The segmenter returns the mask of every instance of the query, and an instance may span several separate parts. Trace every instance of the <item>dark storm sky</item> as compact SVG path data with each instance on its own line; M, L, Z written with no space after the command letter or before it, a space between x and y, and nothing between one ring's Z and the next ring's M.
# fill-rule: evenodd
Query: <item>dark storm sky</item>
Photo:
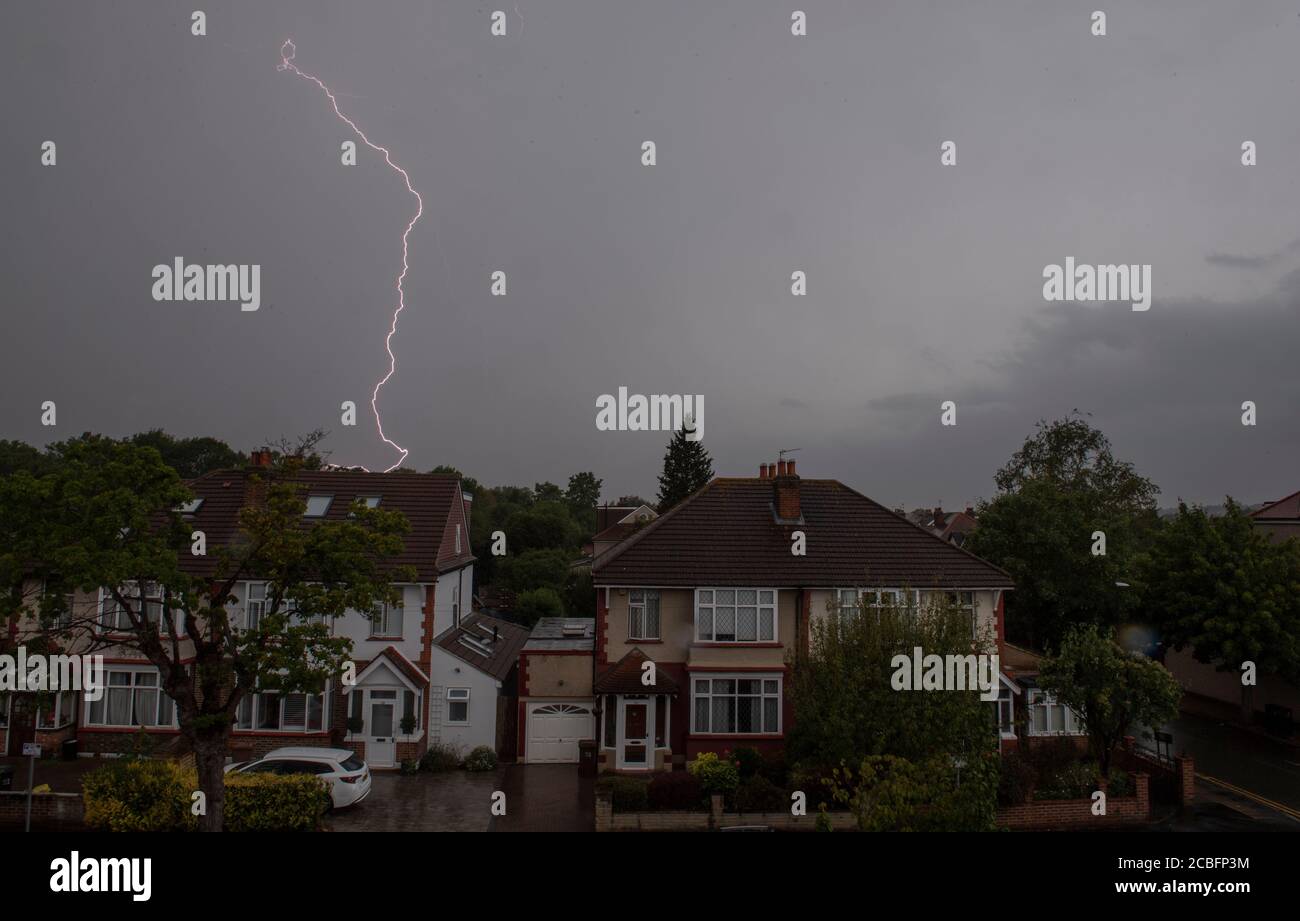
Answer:
M705 440L720 474L751 474L781 448L800 447L801 473L838 478L888 504L961 504L992 493L992 475L1039 419L1081 409L1173 500L1269 499L1300 488L1296 358L1300 304L1300 14L1288 3L649 2L542 0L511 2L5 2L0 30L0 263L6 336L0 366L0 436L41 444L85 431L214 434L240 447L325 426L335 462L384 467L396 460L365 415L371 388L387 367L383 346L412 198L379 156L363 151L356 168L339 165L339 144L350 136L317 88L276 68L283 39L297 41L297 63L333 87L344 110L406 169L426 205L412 236L406 305L394 343L399 370L380 398L386 429L421 471L448 462L488 483L531 483L593 468L610 498L633 491L653 496L666 435L596 431L595 397L618 391L704 394ZM179 255L190 261L262 265L262 308L152 301L150 269ZM1154 306L1044 302L1042 267L1068 258L1153 265ZM363 409L357 428L340 427L338 405L351 398ZM789 36L790 9L808 11L809 37ZM809 297L789 295L792 270L809 272ZM1108 36L1089 35L1091 9L1108 11ZM508 272L509 296L490 297L489 273ZM507 11L509 35L489 35L489 13ZM940 142L958 143L957 167L939 166ZM1258 143L1259 166L1240 166L1241 141ZM208 13L208 36L189 35L193 8ZM58 428L40 426L42 401L57 401ZM940 402L957 402L958 426L940 427ZM1242 400L1259 404L1259 426L1240 425ZM42 141L58 143L58 166L39 165ZM657 142L659 165L640 165L641 141Z

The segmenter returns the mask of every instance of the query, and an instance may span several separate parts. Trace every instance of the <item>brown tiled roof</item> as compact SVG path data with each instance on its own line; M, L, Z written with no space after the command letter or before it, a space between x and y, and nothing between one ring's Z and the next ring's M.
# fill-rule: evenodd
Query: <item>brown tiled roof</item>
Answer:
M1277 519L1289 520L1294 519L1300 519L1300 492L1296 492L1284 498L1268 504L1249 514L1253 518L1262 520Z
M654 669L655 684L645 685L642 680L642 664L647 661L652 661L638 648L634 647L616 663L605 670L593 683L593 692L600 694L638 694L661 693L670 694L678 692L678 684L662 669Z
M968 588L1013 588L1012 580L1005 571L940 538L835 480L799 479L802 525L777 524L773 511L773 480L754 478L719 478L593 561L593 575L597 585L689 586L715 584L786 587L889 586ZM791 532L803 529L807 539L806 557L791 554Z
M413 566L420 582L435 582L438 574L473 561L462 503L455 500L461 495L458 477L412 473L374 473L350 470L297 471L291 479L305 487L304 495L328 495L334 498L322 519L304 519L305 528L319 520L342 520L348 515L351 504L356 497L381 496L379 508L402 511L412 527L403 537L404 550L388 564ZM214 548L231 545L240 538L239 511L265 495L266 481L255 482L250 478L255 474L265 475L267 470L251 467L211 472L186 484L202 503L194 514L184 516L187 524L205 533L209 552L204 558L182 553L181 562L188 572L200 575L212 572L217 562ZM454 553L454 524L462 523L461 554Z
M390 645L386 647L376 655L376 659L381 658L390 663L401 672L418 687L428 687L429 679L395 647Z
M463 619L460 626L452 628L435 637L433 642L444 650L498 680L503 682L517 663L519 653L529 637L529 630L517 624L479 613L475 613ZM490 655L478 651L478 644L485 644L490 650ZM494 643L490 640L494 627L498 637ZM477 640L477 644L467 644L463 639Z
M615 523L599 532L592 538L592 542L601 541L621 541L646 525L644 522Z

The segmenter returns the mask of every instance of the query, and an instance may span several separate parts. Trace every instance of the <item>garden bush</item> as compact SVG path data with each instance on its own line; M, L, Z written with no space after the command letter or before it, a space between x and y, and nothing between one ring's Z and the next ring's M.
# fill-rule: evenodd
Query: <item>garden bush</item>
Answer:
M611 793L613 807L616 812L639 812L648 810L648 785L646 781L637 778L621 776L609 776L601 779L598 783L601 788L607 790Z
M420 759L419 765L421 770L437 773L460 769L462 760L460 750L455 746L444 743L432 743Z
M675 771L656 775L649 781L647 793L649 809L657 811L680 810L700 811L707 809L706 798L699 779L688 772Z
M1112 768L1109 779L1108 790L1108 797L1127 797L1135 794L1135 783L1132 775L1122 769Z
M741 782L732 796L732 805L736 811L752 813L786 811L792 802L787 793L767 778L759 775L755 775Z
M418 774L420 767L420 763L415 759L404 759L400 765L400 774L408 776Z
M474 748L465 759L464 766L468 771L479 772L495 770L498 763L496 752L490 747L485 745Z
M1089 798L1094 791L1099 790L1098 775L1096 765L1090 762L1075 761L1058 769L1054 775L1047 777L1040 774L1039 784L1035 790L1034 800L1077 799Z
M198 830L198 817L191 814L192 793L198 790L197 774L172 761L128 759L88 772L82 779L86 825L92 829L110 831L169 831ZM320 819L330 803L326 785L314 775L229 774L225 776L225 829L229 831L311 831L319 827Z
M1033 766L1015 752L1008 752L1002 755L999 770L998 795L998 804L1002 806L1021 805L1029 798L1036 780L1036 773Z
M320 820L330 803L327 785L315 775L229 774L226 778L224 828L231 832L286 831L314 831L320 826Z
M715 753L702 753L689 766L689 772L699 779L705 795L719 794L728 795L735 791L739 783L739 770L734 762L722 759Z
M755 749L751 747L739 747L732 753L731 760L737 765L739 777L742 781L752 777L759 773L762 766L762 755Z

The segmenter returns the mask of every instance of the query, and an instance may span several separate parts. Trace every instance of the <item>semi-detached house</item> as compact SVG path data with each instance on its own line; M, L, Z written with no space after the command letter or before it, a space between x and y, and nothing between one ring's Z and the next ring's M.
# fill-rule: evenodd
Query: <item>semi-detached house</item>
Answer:
M972 634L1003 640L1003 594L1013 587L1009 574L927 531L836 480L800 478L793 462L761 465L759 477L718 479L593 560L597 615L585 667L572 659L548 661L560 652L525 646L525 672L521 674L521 759L566 760L576 759L578 737L595 738L602 770L642 771L679 769L702 752L719 752L743 745L761 750L781 748L793 718L787 683L797 650L807 648L813 621L860 603L880 605L911 591L916 601L941 592L970 613ZM546 738L540 747L530 735L544 731L544 722L531 720L527 708L542 708L554 701L590 715L573 721L569 739ZM804 532L806 555L791 553L797 532ZM1018 689L1004 680L1008 711ZM577 642L562 651L568 657L583 654ZM568 742L567 757L557 758L558 745ZM555 675L564 675L564 686L552 686Z
M329 469L294 473L307 504L303 525L347 516L354 501L402 512L411 524L402 553L388 563L413 568L414 581L397 583L403 601L369 614L351 610L332 623L334 633L351 638L358 681L348 688L332 680L320 694L260 692L244 697L231 738L231 750L245 757L286 745L343 745L359 752L376 768L390 767L420 754L445 735L454 741L474 729L476 721L466 714L471 702L495 716L495 701L473 699L471 664L446 656L436 641L457 630L468 617L474 574L468 527L470 502L457 477L409 473L382 473ZM81 755L137 751L142 732L153 749L165 751L180 736L173 702L160 690L158 670L134 650L112 643L130 624L103 590L72 598L76 613L94 618L97 650L105 656L108 691L95 702L70 693L60 696L48 713L23 703L22 695L0 695L0 737L10 755L21 750L23 740L39 739L48 747L74 737ZM256 452L250 467L212 472L188 483L196 498L183 510L187 525L206 534L208 556L181 555L180 562L192 575L211 575L216 564L215 548L239 540L239 512L265 495L261 468L270 465L270 452ZM229 615L237 626L253 625L266 609L266 583L252 574L235 588L239 600ZM178 625L182 663L188 641ZM416 719L409 734L402 729L403 716ZM157 623L160 601L148 613ZM362 728L348 730L349 716Z

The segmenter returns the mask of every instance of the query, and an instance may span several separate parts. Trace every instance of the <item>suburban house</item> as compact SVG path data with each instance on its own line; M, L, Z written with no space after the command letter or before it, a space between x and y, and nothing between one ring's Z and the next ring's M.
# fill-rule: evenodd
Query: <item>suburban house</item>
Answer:
M973 508L969 506L958 512L946 511L937 506L932 509L917 509L907 515L909 520L939 537L958 546L964 546L967 535L977 527L977 521Z
M504 758L515 754L514 708L517 697L517 676L520 651L529 637L529 630L517 624L479 613L466 615L460 623L434 638L431 652L429 732L430 743L447 745L466 753L480 746L488 746Z
M1003 640L1003 594L1014 586L1008 574L834 480L800 479L792 461L761 465L758 478L719 478L596 557L593 565L597 612L592 639L563 635L562 625L550 625L526 644L521 659L521 756L530 761L538 741L547 760L576 758L575 737L585 719L598 743L601 770L640 771L679 769L703 752L720 752L742 744L762 750L781 748L793 714L784 686L799 650L807 647L812 621L859 604L879 605L913 591L916 600L940 591L970 612L972 634ZM562 735L531 723L533 708L559 703L560 675L572 720ZM798 531L806 538L806 555L791 552ZM542 682L543 664L554 680Z
M1268 503L1250 513L1254 527L1275 542L1281 542L1291 537L1300 537L1300 490L1274 502Z
M357 681L349 687L333 681L319 694L260 692L244 697L231 740L232 753L245 758L285 745L347 745L380 769L418 756L427 748L431 729L444 730L446 688L461 686L446 654L436 650L435 639L461 625L463 606L473 594L473 559L468 532L469 510L458 477L408 473L372 473L349 469L303 470L292 475L306 496L305 524L347 516L354 501L403 512L411 524L401 555L391 562L414 569L415 581L399 585L403 602L366 615L352 610L331 625L334 633L351 638ZM76 616L93 619L97 650L105 656L107 690L98 701L59 697L53 713L37 713L16 695L14 702L0 700L8 751L14 752L23 738L39 733L49 744L75 737L79 755L112 754L135 751L143 734L151 746L163 750L179 741L174 702L160 691L158 670L133 649L113 645L113 637L129 625L125 614L102 589L96 594L74 596ZM182 510L187 523L207 536L207 556L181 555L180 565L199 577L216 571L215 549L238 539L240 511L265 497L262 469L271 465L270 451L258 451L249 467L212 472L187 483L196 498ZM267 607L267 585L254 574L239 584L231 617L238 626L255 625ZM162 599L147 606L150 618L159 619ZM188 641L177 624L182 662ZM403 717L414 718L407 732Z
M632 506L597 506L596 534L583 546L583 556L571 565L572 569L588 569L594 559L628 537L648 522L658 517L658 513L648 505Z

